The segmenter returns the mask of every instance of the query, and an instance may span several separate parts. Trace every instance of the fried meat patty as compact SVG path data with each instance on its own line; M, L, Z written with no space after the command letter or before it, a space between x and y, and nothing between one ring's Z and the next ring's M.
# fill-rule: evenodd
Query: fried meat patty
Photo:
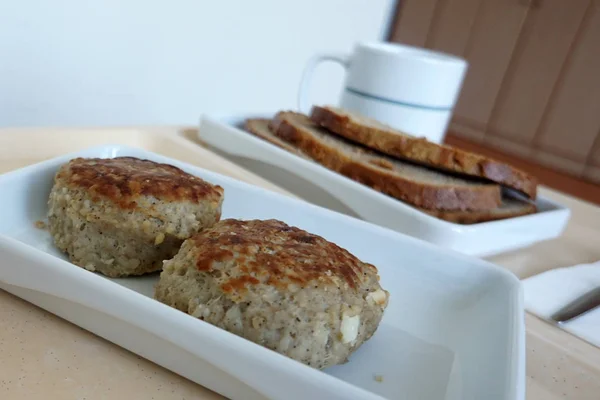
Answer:
M170 165L129 157L119 157L110 159L74 159L62 166L56 175L48 203L49 229L57 247L68 254L71 262L81 267L113 277L143 274L161 269L163 260L171 258L177 253L183 241L203 229L211 226L220 219L223 189Z
M347 361L349 355L374 334L387 306L389 293L381 288L376 267L361 261L344 249L318 236L276 220L244 220L226 219L185 241L179 253L171 260L165 262L155 293L157 300L261 345L316 368L320 369Z

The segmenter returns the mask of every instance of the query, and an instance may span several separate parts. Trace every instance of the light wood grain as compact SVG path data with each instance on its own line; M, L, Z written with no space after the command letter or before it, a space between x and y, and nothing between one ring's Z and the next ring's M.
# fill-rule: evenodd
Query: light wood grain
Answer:
M458 101L455 110L455 115L474 121L485 126L488 122L517 41L520 34L522 25L528 12L528 8L515 0L508 1L502 0L484 0L481 5L471 32L468 45L464 55L469 62L469 69Z
M500 135L528 144L532 142L564 63L568 55L589 4L589 0L544 0L539 7L531 8L507 73L488 125L488 134Z
M536 145L546 151L584 164L600 128L600 8L590 5L570 57L566 61L564 72L553 94L543 122L535 141Z
M467 47L472 28L476 18L482 0L440 0L435 13L426 42L426 47L445 52L459 56L463 56Z
M0 332L0 399L6 400L133 399L179 400L183 399L216 400L223 397L151 362L24 301L0 289L0 318L2 325Z
M428 34L438 0L402 0L399 6L400 7L399 16L392 37L392 41L420 47L424 47L427 40Z
M582 340L574 341L569 333L557 328L542 320L528 313L526 317L527 334L526 338L527 348L527 399L546 400L598 400L598 393L600 393L600 352L598 348Z

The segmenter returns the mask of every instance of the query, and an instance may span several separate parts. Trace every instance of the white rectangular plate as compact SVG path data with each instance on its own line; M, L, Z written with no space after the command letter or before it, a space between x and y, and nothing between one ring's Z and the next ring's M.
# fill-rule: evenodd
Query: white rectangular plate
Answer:
M219 117L203 116L200 123L199 138L226 157L312 203L340 212L422 239L440 246L478 257L484 257L528 246L536 242L557 237L563 232L570 215L569 209L551 200L540 197L536 202L538 209L536 214L497 221L468 225L457 224L438 219L422 212L409 205L374 190L314 163L283 150L240 129L245 119L270 116L245 115L234 117Z
M359 220L139 149L114 145L95 148L67 155L0 176L0 287L142 356L228 397L235 399L434 399L522 399L524 395L524 314L520 282L509 272L483 261L464 256ZM77 156L97 157L133 156L172 164L225 188L223 216L227 218L276 218L325 237L379 268L382 286L391 292L390 304L376 334L352 356L349 363L322 371L315 370L162 304L152 299L157 274L139 278L109 279L74 266L53 245L49 233L35 227L35 222L46 218L46 203L54 175L60 165Z

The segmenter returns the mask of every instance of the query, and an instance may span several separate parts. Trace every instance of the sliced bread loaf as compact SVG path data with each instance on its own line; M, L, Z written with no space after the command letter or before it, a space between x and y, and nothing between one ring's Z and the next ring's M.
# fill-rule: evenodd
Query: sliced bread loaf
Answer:
M286 142L272 133L269 127L270 120L258 118L259 119L246 119L244 126L245 130L253 134L258 137L267 141L273 144L290 152L300 156L304 158L308 158L305 154L290 144Z
M441 145L416 137L402 133L375 120L359 116L335 107L313 107L310 117L312 121L345 138L390 155L434 168L486 179L520 191L531 199L535 199L537 192L537 182L535 178L526 173L507 164L476 154L445 145Z
M447 210L490 210L501 206L501 191L499 185L460 178L392 158L332 134L316 125L305 115L293 112L279 112L269 126L275 135L322 165L339 173L398 199L424 209Z
M504 198L501 206L493 210L481 211L452 211L436 210L420 209L420 210L440 219L461 224L473 224L482 222L498 220L516 217L536 213L536 207L534 204L512 198Z
M517 199L505 198L500 207L491 210L481 211L451 211L437 210L418 208L420 211L425 212L437 218L460 224L471 224L495 220L510 218L533 213L537 210L534 205ZM248 119L245 125L246 130L263 139L292 153L308 159L306 155L293 146L278 137L269 129L268 125L270 120L264 119Z

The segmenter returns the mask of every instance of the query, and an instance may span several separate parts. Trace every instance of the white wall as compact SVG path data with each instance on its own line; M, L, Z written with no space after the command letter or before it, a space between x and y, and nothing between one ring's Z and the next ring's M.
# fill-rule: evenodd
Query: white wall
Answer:
M167 124L195 124L201 112L231 113L272 111L283 108L295 108L298 83L306 60L317 51L349 51L356 40L382 39L392 11L394 0L309 0L295 1L273 0L162 0L0 0L0 126ZM343 77L339 67L324 65L316 76L313 97L316 102L334 102Z

